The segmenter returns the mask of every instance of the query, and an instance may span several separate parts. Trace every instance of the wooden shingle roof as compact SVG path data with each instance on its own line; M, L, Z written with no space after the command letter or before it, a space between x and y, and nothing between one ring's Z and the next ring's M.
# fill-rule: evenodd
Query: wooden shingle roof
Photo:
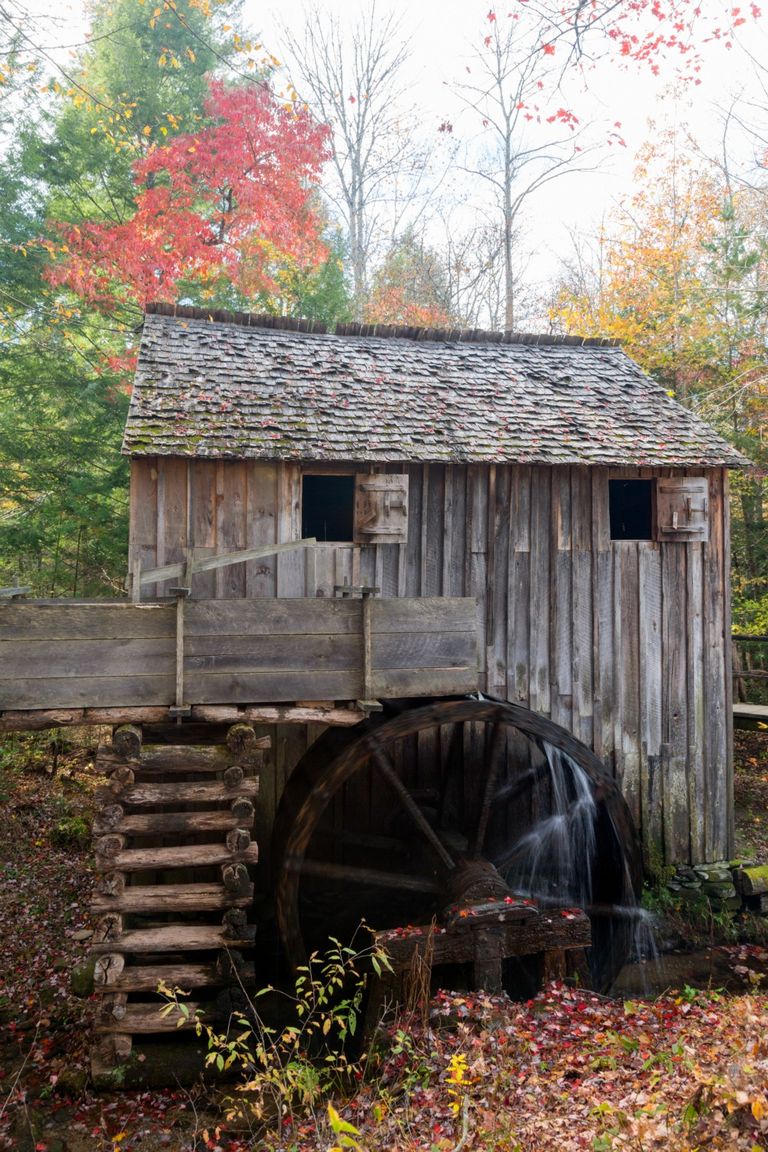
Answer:
M298 459L321 461L443 461L670 466L741 466L747 461L729 444L657 385L614 343L563 338L405 330L409 336L329 333L263 326L265 319L236 315L231 323L202 318L194 309L177 308L175 315L147 314L123 450L133 455Z

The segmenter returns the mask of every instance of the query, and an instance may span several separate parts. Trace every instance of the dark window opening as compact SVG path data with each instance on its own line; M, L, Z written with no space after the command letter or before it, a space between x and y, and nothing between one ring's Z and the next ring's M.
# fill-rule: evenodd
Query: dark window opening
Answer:
M633 479L616 479L609 481L610 534L612 540L653 540L653 480Z
M304 475L302 482L302 538L315 537L318 541L351 542L353 538L354 475Z

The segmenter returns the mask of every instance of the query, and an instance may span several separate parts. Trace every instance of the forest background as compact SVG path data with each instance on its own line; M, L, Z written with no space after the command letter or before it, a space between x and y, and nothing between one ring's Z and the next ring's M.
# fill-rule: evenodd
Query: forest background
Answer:
M462 5L473 21L463 54L440 59L441 91L425 100L422 79L436 74L441 32L436 25L431 59L414 59L414 28L381 0L362 6L286 7L287 25L268 18L268 44L231 0L94 0L74 23L44 13L30 0L0 1L0 585L29 584L38 595L77 596L121 593L127 553L127 466L119 450L143 305L152 299L316 319L539 331L617 337L642 366L755 460L755 469L733 478L734 618L742 632L768 632L768 313L768 75L757 48L767 23L758 5L688 0L511 0L501 9ZM630 154L635 164L628 189L568 233L563 227L579 181L594 192ZM627 128L610 93L652 76L660 100ZM725 56L741 79L740 92L724 79ZM651 114L643 140L637 126Z

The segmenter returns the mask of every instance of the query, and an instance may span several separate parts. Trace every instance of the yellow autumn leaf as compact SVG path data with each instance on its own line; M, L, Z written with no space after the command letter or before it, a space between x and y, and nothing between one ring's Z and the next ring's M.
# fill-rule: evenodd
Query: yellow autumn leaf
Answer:
M768 1108L764 1097L757 1097L751 1101L751 1111L755 1120L759 1122L768 1114Z

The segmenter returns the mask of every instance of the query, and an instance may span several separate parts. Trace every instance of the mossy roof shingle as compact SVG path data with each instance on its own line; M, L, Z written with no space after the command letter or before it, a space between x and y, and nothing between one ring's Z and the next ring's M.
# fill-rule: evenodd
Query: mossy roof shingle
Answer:
M146 315L123 451L135 455L298 459L322 461L445 461L670 466L741 466L747 461L728 443L652 381L619 347L606 343L577 344L544 338L454 339L421 333L418 339L387 336L336 335L276 329L197 318L190 309L187 315Z

